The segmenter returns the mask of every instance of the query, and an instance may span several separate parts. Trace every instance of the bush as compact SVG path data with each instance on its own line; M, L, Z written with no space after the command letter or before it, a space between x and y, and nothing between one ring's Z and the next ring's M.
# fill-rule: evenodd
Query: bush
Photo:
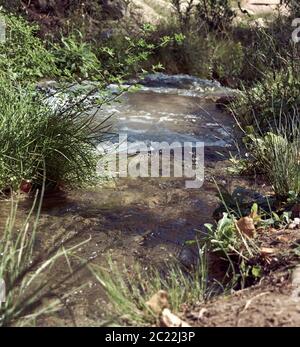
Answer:
M209 40L192 32L184 35L180 33L180 29L176 23L170 23L165 25L161 25L157 30L161 36L168 36L170 37L175 34L178 39L173 40L166 46L158 47L155 52L153 59L155 63L160 62L163 66L167 73L174 74L184 73L199 76L205 78L209 78L211 75L211 48ZM156 33L153 33L153 39L155 40Z
M231 4L229 0L199 0L199 2L196 6L196 19L201 27L203 23L206 29L210 31L224 31L228 29L236 15L232 8Z
M20 17L4 14L4 18L7 26L7 37L6 41L0 44L0 73L5 72L10 79L20 82L26 82L30 81L34 82L43 78L63 78L71 81L81 79L96 80L105 84L118 81L133 75L141 73L145 64L155 49L154 43L150 41L151 35L155 28L151 26L146 26L134 37L126 37L122 34L115 34L110 38L98 44L86 42L81 34L78 30L73 32L68 36L63 36L56 42L45 42L37 36L38 26L30 24ZM167 41L160 41L159 44L167 44Z
M236 42L230 38L220 38L217 34L212 32L208 34L198 33L192 30L190 33L181 34L181 29L176 22L168 22L170 23L160 25L157 30L153 35L152 39L155 43L155 37L158 32L160 37L176 37L167 46L159 47L155 50L155 62L159 61L168 73L185 73L208 79L216 79L225 84L232 84L233 81L236 85L242 71L244 62L244 50L242 44L238 41Z
M268 22L268 27L262 27L258 25L251 26L247 25L240 25L233 28L232 38L235 42L240 40L245 54L245 58L242 71L241 70L240 78L248 87L253 86L256 82L261 81L265 78L268 73L285 69L288 65L293 66L299 66L299 59L300 55L299 46L294 44L291 39L291 22L287 17L281 16L277 16L270 22Z
M52 50L55 61L56 67L62 77L73 78L74 76L78 78L88 79L99 79L100 72L101 66L99 61L90 44L83 41L81 33L78 31L74 33L67 37L62 37L60 43L53 44Z
M102 65L103 73L106 78L110 75L109 80L112 82L125 82L123 81L129 78L134 77L147 73L146 69L153 71L163 68L159 62L151 66L149 64L150 59L157 49L168 46L176 37L173 32L170 37L167 35L163 36L158 33L156 26L149 24L144 24L135 35L127 36L120 32L116 32L109 38L103 41L101 46L97 45L96 52L97 56Z
M236 15L235 11L233 11L232 7L229 0L200 0L196 1L192 0L171 0L171 4L172 4L182 31L186 33L190 32L191 27L196 23L200 28L202 31L204 26L205 31L224 31L228 29ZM200 31L198 26L198 33Z
M0 189L12 188L17 189L22 181L27 180L33 185L40 185L45 174L48 184L66 183L71 185L89 182L95 177L97 158L95 147L96 142L101 140L104 132L103 125L94 125L93 118L88 112L88 106L83 106L78 100L70 101L54 108L49 102L45 102L45 98L30 87L22 88L7 80L0 80Z
M240 42L235 42L229 39L219 41L215 38L214 46L212 49L212 65L213 77L217 79L225 85L236 86L241 75L243 69L244 59L244 50Z
M287 116L293 114L295 110L300 104L299 87L300 89L300 80L294 68L290 66L278 72L272 72L268 73L263 81L258 82L255 86L250 89L244 89L237 101L231 104L231 108L239 122L244 126L250 125L254 125L262 130L268 128L270 124L279 119L280 115L283 114Z
M10 78L20 81L34 81L46 77L52 76L57 74L55 63L55 58L51 52L47 49L41 39L39 39L36 35L38 27L34 25L30 25L22 18L10 15L2 15L6 23L6 41L1 43L0 44L0 54L1 58L0 63L0 70L5 71Z
M125 80L131 77L135 77L146 72L144 69L150 57L157 46L167 45L171 38L159 38L157 44L153 41L151 35L156 28L151 25L146 25L133 37L126 36L117 32L108 38L96 43L90 43L85 41L82 35L78 30L66 37L62 37L60 41L52 45L51 50L55 59L56 68L60 76L69 80L76 79L81 79L95 80L99 82L99 86L104 87L111 83L121 83ZM156 66L151 66L152 71L156 69Z

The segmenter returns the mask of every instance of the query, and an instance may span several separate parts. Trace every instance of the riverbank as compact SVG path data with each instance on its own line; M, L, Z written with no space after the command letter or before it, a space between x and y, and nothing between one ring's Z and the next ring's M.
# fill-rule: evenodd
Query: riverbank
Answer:
M191 326L204 327L285 327L296 327L300 325L300 298L299 294L300 290L299 261L300 239L300 230L287 230L270 230L259 236L257 241L263 247L268 248L270 253L264 260L266 268L269 272L268 275L262 277L257 284L231 294L215 298L204 304L196 304L185 307L182 316L184 321L188 322Z

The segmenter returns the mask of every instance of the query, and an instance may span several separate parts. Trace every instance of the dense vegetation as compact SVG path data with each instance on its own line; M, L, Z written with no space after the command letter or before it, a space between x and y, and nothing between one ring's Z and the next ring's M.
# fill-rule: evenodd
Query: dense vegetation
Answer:
M71 32L67 37L62 36L55 42L42 40L37 34L38 27L17 16L2 13L6 26L6 40L0 44L0 67L1 113L0 117L1 133L0 190L18 189L23 182L29 182L34 187L38 187L46 174L46 181L52 186L59 184L73 185L87 182L92 183L97 162L96 146L103 138L110 124L100 121L100 126L95 124L95 111L117 96L105 89L109 83L122 83L126 78L146 72L142 69L142 63L146 61L154 48L148 37L153 28L145 26L138 37L128 38L122 42L122 55L119 51L120 47L115 47L110 44L94 47L91 43L85 42L80 31ZM62 83L55 92L46 93L37 88L37 82L44 78L56 79ZM72 90L67 87L72 83L80 83L83 79L97 82L89 88ZM166 37L160 44L165 44L170 39Z

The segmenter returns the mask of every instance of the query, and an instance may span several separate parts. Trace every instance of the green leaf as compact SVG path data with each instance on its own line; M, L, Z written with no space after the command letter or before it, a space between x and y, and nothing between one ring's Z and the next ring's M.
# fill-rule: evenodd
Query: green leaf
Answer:
M262 268L258 265L254 265L256 266L253 266L251 271L253 276L256 278L260 278L262 275Z

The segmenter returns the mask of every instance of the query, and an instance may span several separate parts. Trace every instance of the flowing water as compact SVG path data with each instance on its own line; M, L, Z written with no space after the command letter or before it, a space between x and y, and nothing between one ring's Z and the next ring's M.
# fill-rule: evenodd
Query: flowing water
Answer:
M90 238L90 242L80 248L77 254L84 259L92 259L99 264L105 264L108 253L119 263L131 263L137 260L150 264L168 260L175 255L188 267L193 261L195 256L191 250L185 246L185 241L193 238L198 230L204 231L204 223L213 222L212 214L218 204L217 191L213 178L231 190L237 185L248 186L248 181L231 177L226 174L227 161L229 152L235 150L233 139L236 135L233 118L216 107L215 100L224 95L229 95L233 92L222 87L216 82L207 81L188 76L176 76L152 75L147 78L139 91L126 93L119 102L109 106L101 113L108 114L113 113L114 134L127 134L129 142L140 141L162 141L183 143L187 141L194 142L201 141L205 143L205 176L204 185L198 189L185 189L185 178L117 178L90 189L48 193L43 206L37 243L38 247L48 246L56 235L62 234L74 243ZM93 324L100 319L95 307L102 304L103 299L99 293L99 289L90 273L85 272L81 275L89 285L84 291L74 294L71 300L78 325ZM1 202L1 217L3 221L9 210L7 202ZM20 215L24 215L30 202L24 200ZM69 267L65 263L57 272L67 272ZM64 321L56 324L69 324Z

